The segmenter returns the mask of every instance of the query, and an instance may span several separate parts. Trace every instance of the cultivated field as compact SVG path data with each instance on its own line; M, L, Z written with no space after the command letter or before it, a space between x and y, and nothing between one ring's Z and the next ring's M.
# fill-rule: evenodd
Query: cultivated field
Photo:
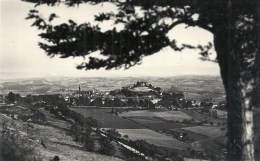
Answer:
M219 118L223 118L227 119L227 111L219 110L215 109L213 110L217 111L217 115Z
M168 120L179 121L187 120L191 120L193 118L191 117L190 116L186 114L181 111L164 111L162 112L153 112L154 115L161 118Z
M117 129L118 132L122 135L128 135L129 139L133 140L142 139L147 141L148 143L163 147L180 150L186 150L189 146L189 145L185 143L168 136L159 133L148 129Z
M190 126L190 125L178 123L167 122L163 120L157 119L159 118L147 117L130 117L132 118L128 118L128 119L133 121L150 129L156 130L156 131L172 129L179 128L187 127Z
M223 118L215 118L209 115L197 112L198 111L187 109L182 109L181 111L185 113L194 119L198 121L203 121L214 122L212 123L218 124L218 123L222 124L227 122L227 120Z
M222 152L226 150L226 146L220 146L220 145L216 143L214 138L208 138L210 139L207 139L199 141L198 140L198 144L201 145L208 156L217 156L216 160L226 160L225 156Z
M214 137L223 136L226 134L226 131L222 130L221 129L220 127L208 126L195 126L191 127L187 127L182 129L190 131L200 134L205 135L210 137Z
M131 111L124 113L120 114L120 116L129 117L137 117L141 116L146 117L158 117L165 120L172 121L177 121L190 120L193 118L181 111L174 111L156 110L142 110L140 111Z
M141 110L139 111L134 111L124 112L120 114L119 115L119 116L126 117L136 117L140 116L153 117L153 115L150 111L146 110Z
M178 133L186 133L187 135L187 139L189 142L193 142L206 139L210 138L209 136L202 134L198 133L188 130L187 130L183 128L177 128L175 129L171 129L171 131Z
M182 123L178 123L168 122L166 118L163 118L164 115L172 118L173 119L174 119L176 115L176 120L181 120L184 118L188 118L193 119L186 114L180 111L172 111L152 110L148 110L132 111L120 113L117 117L116 115L109 113L111 112L111 108L102 109L100 108L70 108L73 110L84 115L85 117L89 117L91 116L97 120L98 122L98 126L101 128L105 128L126 129L140 129L147 128L152 129L157 131L162 130L166 130L170 129L181 128L191 126L191 125L184 124Z
M91 116L97 119L98 123L101 128L114 128L122 135L128 135L129 139L132 140L142 139L146 141L151 144L161 147L169 148L175 150L187 150L187 148L191 148L197 151L205 151L206 143L215 144L211 146L214 148L209 149L207 153L213 153L213 150L221 146L215 142L214 138L225 135L226 131L221 130L221 126L199 126L192 124L182 123L183 120L189 120L193 119L199 121L211 120L218 122L225 122L224 119L217 119L205 114L192 110L175 111L163 110L148 110L130 111L121 113L117 116L110 113L112 108L102 109L72 108L76 111L87 116ZM182 134L186 132L186 136L183 138L179 138L178 134ZM183 139L183 141L177 140L178 139ZM175 122L179 120L179 123Z
M111 109L97 109L79 108L73 108L71 109L85 116L85 117L89 117L91 116L95 119L97 120L98 124L99 127L104 128L108 128L125 129L136 129L145 128L131 121L120 117L112 114L110 113Z

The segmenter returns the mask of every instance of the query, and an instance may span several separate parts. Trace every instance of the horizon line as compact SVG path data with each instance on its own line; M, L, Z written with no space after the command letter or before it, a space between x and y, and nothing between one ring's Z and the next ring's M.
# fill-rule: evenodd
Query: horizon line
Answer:
M32 76L28 77L24 76L25 77L9 78L0 78L0 80L5 81L3 80L7 80L24 79L34 79L51 78L141 78L139 77L144 78L170 78L184 76L200 76L207 77L205 76L214 77L221 77L220 75L214 74L210 75L212 74L178 74L180 75L166 76L148 76L150 75L144 76Z

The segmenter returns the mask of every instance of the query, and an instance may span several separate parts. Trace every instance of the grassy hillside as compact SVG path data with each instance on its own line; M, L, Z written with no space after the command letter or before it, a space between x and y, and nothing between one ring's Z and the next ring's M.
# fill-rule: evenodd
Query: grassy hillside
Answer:
M79 143L75 142L73 138L67 133L69 126L68 122L61 120L54 115L46 111L42 111L46 117L45 122L38 123L28 120L21 120L20 118L21 110L24 110L25 113L29 113L28 112L26 107L10 106L6 106L0 105L0 123L7 121L7 131L12 132L10 133L16 132L15 142L19 143L18 146L28 147L32 147L30 154L38 158L37 160L50 161L54 156L58 156L62 161L81 161L85 160L109 161L119 161L120 159L114 157L102 155L97 153L85 151Z

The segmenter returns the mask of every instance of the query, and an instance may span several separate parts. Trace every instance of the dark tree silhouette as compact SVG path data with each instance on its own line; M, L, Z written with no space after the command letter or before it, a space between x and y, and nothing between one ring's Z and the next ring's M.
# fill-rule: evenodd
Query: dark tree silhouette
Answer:
M9 92L7 96L7 98L9 102L14 103L15 101L15 94L13 92Z
M11 93L10 91L6 97L7 99L10 103L14 103L15 101L19 101L21 98L20 94L16 94L11 91Z
M110 138L105 137L101 137L100 140L100 153L106 155L112 156L115 152L115 148L111 142L113 140L108 139Z
M177 45L176 40L170 41L166 35L166 33L176 26L183 23L189 26L197 26L209 31L214 35L214 45L217 55L217 61L219 64L222 78L226 93L228 112L228 160L254 160L253 127L253 109L256 105L252 100L254 90L259 79L259 29L259 14L260 2L257 0L245 1L247 0L66 0L62 1L58 0L23 0L38 5L46 4L52 6L60 3L64 3L69 6L79 5L83 3L95 4L105 2L114 3L118 8L117 12L106 14L102 13L96 16L95 21L101 21L114 20L116 24L123 24L125 28L120 31L115 29L102 32L98 26L92 26L89 24L77 24L72 20L57 26L52 26L50 22L57 17L55 13L50 15L48 20L43 19L40 15L37 10L31 10L27 18L36 20L32 25L43 31L39 36L47 41L38 44L50 56L60 55L61 58L80 56L85 56L93 52L98 51L103 55L107 56L107 59L102 59L90 57L88 62L84 62L77 67L79 69L97 69L101 68L110 69L123 67L128 68L140 63L141 59L145 56L153 54L161 50L163 47L170 46L177 51L181 51L184 49L199 49L203 60L209 60L209 49L214 46L210 43L205 46L194 46L187 44ZM170 24L163 22L167 17L174 21ZM144 13L141 17L137 12L138 6ZM193 15L198 15L198 18L194 18Z

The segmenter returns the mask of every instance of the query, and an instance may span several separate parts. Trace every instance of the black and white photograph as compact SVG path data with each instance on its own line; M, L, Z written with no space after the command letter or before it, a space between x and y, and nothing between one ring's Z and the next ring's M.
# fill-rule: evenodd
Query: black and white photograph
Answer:
M0 0L0 147L0 161L260 161L260 0L254 0L58 0Z

